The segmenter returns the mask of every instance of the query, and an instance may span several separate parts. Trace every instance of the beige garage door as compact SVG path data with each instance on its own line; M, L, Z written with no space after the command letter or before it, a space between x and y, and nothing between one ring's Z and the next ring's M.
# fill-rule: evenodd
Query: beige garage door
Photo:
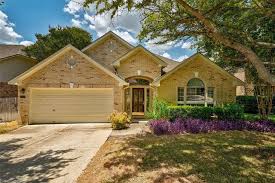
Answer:
M108 117L113 110L113 90L104 88L105 89L32 89L31 92L30 115L30 124L49 123L70 123L93 122L108 122Z

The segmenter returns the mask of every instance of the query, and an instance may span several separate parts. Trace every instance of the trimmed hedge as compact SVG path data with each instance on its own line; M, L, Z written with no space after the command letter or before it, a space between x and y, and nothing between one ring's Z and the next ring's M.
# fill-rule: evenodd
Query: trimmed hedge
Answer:
M200 119L209 120L214 117L217 117L218 119L225 120L236 120L243 119L244 115L244 111L242 107L240 105L236 104L228 104L221 107L217 106L213 107L209 107L191 106L169 106L168 109L168 116L166 116L166 119L171 119L169 120L173 121L178 118L189 118Z
M213 115L213 107L209 107L193 106L169 106L168 109L168 114L167 118L171 120L172 121L178 118L189 118L187 117L198 119L207 119L205 120L211 119L211 118Z
M239 120L244 118L244 111L243 107L238 104L228 104L221 107L218 106L213 108L213 112L217 117L218 119L223 120Z
M242 106L243 106L244 110L245 113L249 113L256 114L258 113L258 109L256 96L237 96L236 99L236 103L237 103ZM275 114L275 97L273 97L273 104L272 113Z

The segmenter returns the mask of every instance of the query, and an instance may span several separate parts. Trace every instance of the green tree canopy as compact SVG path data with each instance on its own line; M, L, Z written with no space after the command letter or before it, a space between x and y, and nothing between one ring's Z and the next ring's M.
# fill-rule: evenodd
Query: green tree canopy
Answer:
M138 10L142 15L142 29L139 35L140 40L156 40L160 45L172 41L177 41L191 39L198 40L200 50L206 52L212 56L218 55L221 58L227 56L234 56L230 59L223 59L223 61L229 61L236 64L241 64L248 63L256 70L260 79L267 83L275 84L275 78L264 65L265 58L275 47L274 39L275 11L275 6L272 0L114 0L110 1L102 0L86 0L84 5L88 6L92 4L96 5L98 15L107 12L111 12L112 16L116 16L118 11L125 8L129 11ZM227 53L223 56L226 51Z
M49 29L49 33L45 35L39 34L35 35L37 40L34 44L29 46L25 48L25 53L26 51L27 55L35 58L40 61L46 58L67 45L70 44L74 46L79 49L82 49L91 43L92 39L90 33L80 28L74 27L63 27L57 26L59 27L50 27Z

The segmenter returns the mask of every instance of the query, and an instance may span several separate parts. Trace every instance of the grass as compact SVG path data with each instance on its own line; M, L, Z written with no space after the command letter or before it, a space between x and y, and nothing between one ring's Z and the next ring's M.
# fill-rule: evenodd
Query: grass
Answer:
M131 137L111 137L101 148L78 180L78 183L89 182L97 183L98 182L130 182L137 183L141 182L145 183L153 182L157 183L166 182L209 182L213 183L228 182L274 182L275 176L275 135L266 133L230 131L232 132L221 132L205 134L192 134L156 137L152 135L147 135Z
M17 122L18 121L10 121L12 122L8 122L0 123L0 134L6 133L13 130L17 129L19 126Z
M255 114L245 113L245 119L248 120L253 120L251 121L256 120L260 119L260 118L259 114ZM271 114L270 116L269 114L269 119L275 122L275 114Z

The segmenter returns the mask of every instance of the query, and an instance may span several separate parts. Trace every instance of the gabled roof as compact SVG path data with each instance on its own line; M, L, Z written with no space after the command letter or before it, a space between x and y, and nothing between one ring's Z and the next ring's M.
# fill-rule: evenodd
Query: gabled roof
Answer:
M232 80L237 82L238 84L243 85L244 83L244 82L232 75L223 69L206 57L200 53L197 53L188 58L183 61L173 69L164 75L160 77L155 79L155 81L151 84L154 85L158 85L160 81L161 81L170 76L170 75L194 60L194 59L199 57L199 58L208 63L218 70L226 76L232 79Z
M26 47L22 45L12 45L0 44L0 58L11 57L9 56L18 55L25 55L26 57L26 53L22 50Z
M115 61L114 61L112 65L115 67L119 66L121 62L127 58L131 57L131 56L140 51L145 53L149 55L151 57L162 66L165 67L168 65L167 63L154 54L150 52L150 51L143 47L143 46L140 45L136 47L135 48L128 52L124 55Z
M12 58L19 57L20 58L24 58L32 62L37 62L37 60L31 57L27 57L29 56L18 54L14 54L16 55L12 55L7 57L0 58L0 62L3 61L8 60Z
M113 37L120 41L121 43L130 49L134 48L134 46L130 44L119 36L113 32L111 31L109 31L109 32L105 34L101 37L96 40L92 43L81 50L82 52L86 52L85 51L94 47L101 43L110 37Z
M164 61L168 64L163 70L164 71L167 73L168 72L174 68L181 63L181 62L170 59L156 54L156 56L163 60Z
M17 84L21 82L23 80L40 70L49 64L53 62L57 58L66 52L70 50L72 50L76 52L78 54L83 57L97 67L102 70L106 73L114 78L119 81L120 85L127 85L127 83L122 79L107 69L79 50L73 46L69 44L55 53L37 64L28 70L10 81L9 80L9 84Z

